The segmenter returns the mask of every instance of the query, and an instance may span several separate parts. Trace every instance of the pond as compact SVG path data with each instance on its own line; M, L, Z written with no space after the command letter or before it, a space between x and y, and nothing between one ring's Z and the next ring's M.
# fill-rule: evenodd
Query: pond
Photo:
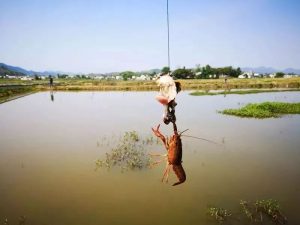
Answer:
M182 137L183 149L183 165L187 178L183 185L171 186L178 178L170 171L169 183L162 183L161 179L165 168L165 162L150 169L146 169L121 172L119 168L106 169L96 168L95 161L104 157L118 141L126 131L135 131L142 137L154 137L151 128L161 123L161 132L167 136L173 133L171 125L167 126L162 123L163 107L153 99L157 92L56 92L51 95L49 92L40 92L0 105L0 192L1 196L0 224L64 225L101 224L218 224L206 214L207 206L218 206L236 213L240 211L240 200L253 201L261 199L276 199L280 204L282 211L288 219L288 224L300 224L299 212L300 192L300 115L293 115L262 120L241 118L219 114L217 111L227 108L237 108L251 102L277 101L292 102L300 102L300 92L264 93L247 95L207 96L195 97L184 91L178 95L176 108L177 126L180 131L187 130L184 135L195 136L213 141L217 144L190 137ZM165 153L164 145L148 145L146 150L152 153ZM247 224L245 219L238 214L238 219L232 224Z

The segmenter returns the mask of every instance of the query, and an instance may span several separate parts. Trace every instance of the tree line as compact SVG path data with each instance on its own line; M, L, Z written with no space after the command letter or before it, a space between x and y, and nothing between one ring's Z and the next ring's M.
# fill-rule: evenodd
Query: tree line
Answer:
M236 69L231 66L225 67L214 68L209 65L203 66L205 67L198 66L194 69L188 69L184 67L183 68L179 68L175 70L172 72L172 76L178 79L219 79L220 75L231 77L237 77L242 74L240 67L236 68ZM170 71L169 67L165 67L162 69L162 73L166 73L170 72Z

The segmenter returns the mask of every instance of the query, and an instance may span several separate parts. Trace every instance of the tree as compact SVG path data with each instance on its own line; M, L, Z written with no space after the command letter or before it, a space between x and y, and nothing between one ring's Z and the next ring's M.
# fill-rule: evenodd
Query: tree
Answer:
M170 68L168 67L163 67L161 71L163 73L161 74L166 74L170 72Z
M41 76L40 78L36 73L34 76L35 81L36 80L41 80Z
M282 72L278 72L275 74L275 78L282 78L285 74Z
M239 66L236 71L237 71L237 77L242 74L242 72Z
M210 78L209 76L213 74L213 71L210 65L206 65L206 66L202 68L201 74L201 78L206 79Z
M134 72L130 71L126 71L121 73L120 72L120 76L124 77L123 78L123 80L127 81L127 80L132 78L132 77L136 75Z
M176 78L179 79L192 79L196 76L195 75L192 71L191 69L186 69L184 66L183 68L175 69L177 70L173 71L172 75Z

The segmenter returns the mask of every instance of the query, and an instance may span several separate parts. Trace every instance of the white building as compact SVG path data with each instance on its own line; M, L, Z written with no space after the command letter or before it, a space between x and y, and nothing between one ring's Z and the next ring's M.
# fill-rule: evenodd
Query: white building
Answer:
M33 80L33 78L28 76L23 76L25 77L21 77L21 80L25 81L29 80Z
M11 79L17 79L19 77L12 75L5 75L6 78Z
M136 77L136 80L143 80L141 81L147 80L151 80L150 76L146 75L142 74L144 75L142 75L138 77Z
M249 78L253 78L254 77L254 73L251 71L249 72L245 72L237 77L241 79Z

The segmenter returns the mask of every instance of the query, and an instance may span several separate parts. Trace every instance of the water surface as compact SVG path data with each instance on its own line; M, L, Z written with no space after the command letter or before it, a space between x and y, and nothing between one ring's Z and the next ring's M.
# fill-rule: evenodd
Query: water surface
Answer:
M240 118L218 114L217 110L240 107L251 102L277 101L292 102L300 102L300 92L267 93L244 95L208 96L194 97L185 92L178 94L176 112L178 130L190 129L185 134L209 139L219 143L218 145L192 138L183 137L183 165L188 178L185 183L175 187L170 186L177 180L171 171L170 184L160 183L165 164L161 164L152 169L122 173L117 169L108 170L102 169L95 171L95 160L101 158L124 132L134 130L144 137L152 136L151 128L162 122L162 107L154 100L155 92L55 92L52 97L49 92L41 92L0 105L0 222L8 218L9 224L18 224L20 216L26 216L26 224L64 225L69 224L78 225L89 224L217 224L206 216L207 205L214 205L239 212L239 201L273 198L278 200L290 224L300 224L298 205L300 201L300 156L299 152L300 116L296 115L261 120ZM172 135L171 126L161 125L162 134ZM150 151L164 153L163 145L148 147Z

